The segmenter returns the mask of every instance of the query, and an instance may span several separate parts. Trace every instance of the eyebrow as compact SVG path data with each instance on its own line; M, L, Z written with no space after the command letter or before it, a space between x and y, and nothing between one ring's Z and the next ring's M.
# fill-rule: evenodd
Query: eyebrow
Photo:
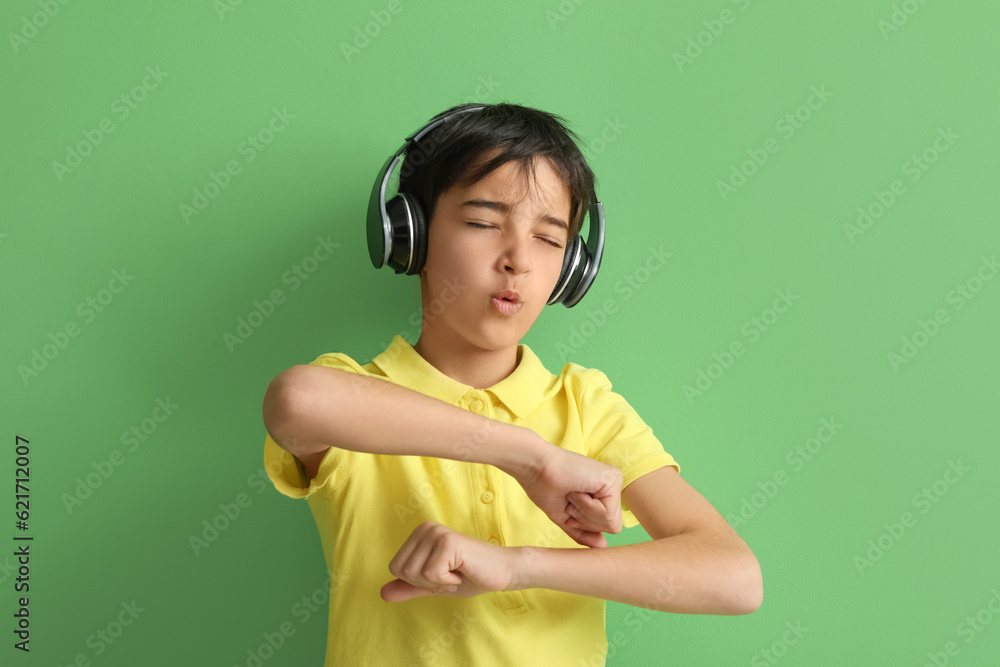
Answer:
M465 201L460 208L471 207L476 207L488 209L506 214L510 214L512 210L511 205L505 202L477 199ZM568 224L564 221L550 214L544 214L538 219L548 224L559 227L568 233L569 229Z

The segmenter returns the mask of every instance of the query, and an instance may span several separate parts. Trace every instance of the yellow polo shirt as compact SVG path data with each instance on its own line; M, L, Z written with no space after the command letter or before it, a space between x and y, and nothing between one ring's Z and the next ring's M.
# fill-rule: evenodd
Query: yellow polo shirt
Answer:
M394 579L387 565L415 528L428 519L497 545L583 548L558 527L528 497L515 479L491 465L433 457L378 455L330 447L311 481L297 458L279 447L268 433L264 444L265 469L277 490L291 498L306 498L316 521L330 578L328 639L325 666L434 665L447 666L604 665L608 647L605 626L606 600L542 588L496 592L469 598L427 596L392 603L381 600L380 587ZM405 339L396 334L388 348L363 366L343 353L325 353L310 363L385 379L487 417L532 429L548 442L621 468L624 476L623 488L647 473L666 466L681 468L602 372L567 362L559 375L552 375L527 345L518 344L518 365L510 375L489 388L477 389L450 378L421 357ZM622 502L622 520L625 528L639 525L636 517Z

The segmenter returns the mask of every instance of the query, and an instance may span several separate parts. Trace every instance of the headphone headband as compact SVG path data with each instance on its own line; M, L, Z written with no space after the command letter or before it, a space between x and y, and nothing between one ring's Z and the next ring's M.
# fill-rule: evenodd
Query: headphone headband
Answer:
M367 220L369 253L374 266L378 268L388 263L392 246L391 234L392 230L386 208L385 193L393 171L400 160L401 154L431 131L449 119L462 113L482 109L486 105L478 105L450 112L425 125L409 136L395 153L387 159L380 171L370 198ZM381 235L381 241L377 238L373 239L373 234L377 236Z

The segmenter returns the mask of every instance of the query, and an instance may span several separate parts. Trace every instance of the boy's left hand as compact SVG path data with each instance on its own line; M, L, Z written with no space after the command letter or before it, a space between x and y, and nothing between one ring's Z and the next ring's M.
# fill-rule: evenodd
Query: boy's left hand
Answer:
M397 578L381 587L380 595L384 601L393 602L429 595L456 597L472 597L483 593L507 590L515 581L515 553L512 548L494 545L465 534L433 521L426 521L417 526L390 562L389 571Z

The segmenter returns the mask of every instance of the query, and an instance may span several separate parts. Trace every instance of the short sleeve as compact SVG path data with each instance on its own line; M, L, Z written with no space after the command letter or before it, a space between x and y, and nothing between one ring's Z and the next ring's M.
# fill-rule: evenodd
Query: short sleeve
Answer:
M268 432L264 444L264 461L267 474L277 491L289 497L297 499L308 498L321 489L329 488L347 475L346 460L351 452L335 447L329 448L321 461L316 477L309 479L308 474L300 460L290 452L280 447ZM340 369L363 376L368 374L363 368L347 355L342 353L326 353L308 364Z
M663 445L624 397L612 390L612 384L604 373L596 369L591 369L592 375L583 391L580 402L581 425L588 456L619 468L623 474L623 490L632 482L646 474L663 467L672 466L680 474L680 466L671 455L664 450ZM639 525L639 521L622 501L622 525L627 528Z

